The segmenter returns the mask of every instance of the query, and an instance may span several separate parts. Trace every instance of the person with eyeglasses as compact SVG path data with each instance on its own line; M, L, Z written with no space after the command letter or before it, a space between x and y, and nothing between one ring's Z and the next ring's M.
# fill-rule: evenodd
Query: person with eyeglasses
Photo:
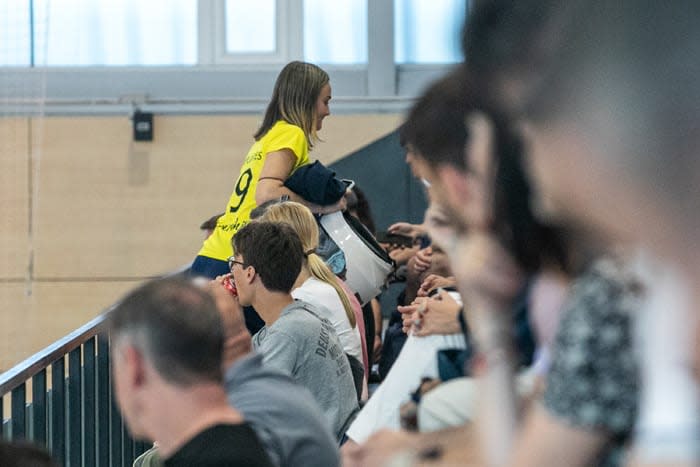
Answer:
M235 303L240 306L253 306L265 322L265 326L253 336L253 346L263 357L264 363L267 367L281 370L310 391L319 405L339 443L345 439L345 431L354 418L359 409L351 368L335 329L319 309L310 304L292 297L291 291L301 270L304 257L302 242L297 234L288 224L255 220L241 228L233 238L235 254L230 260L230 276L234 281L237 292Z

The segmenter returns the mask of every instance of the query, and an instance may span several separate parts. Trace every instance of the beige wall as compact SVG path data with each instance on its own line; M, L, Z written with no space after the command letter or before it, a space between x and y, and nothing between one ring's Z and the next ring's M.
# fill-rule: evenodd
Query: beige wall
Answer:
M88 321L125 292L146 277L169 271L192 260L202 242L198 224L224 207L260 117L256 116L156 116L153 143L131 143L131 124L127 117L50 117L39 119L0 119L0 369L6 369ZM394 130L399 122L400 115L336 115L324 121L323 141L313 150L312 157L328 164ZM33 251L33 270L29 267Z

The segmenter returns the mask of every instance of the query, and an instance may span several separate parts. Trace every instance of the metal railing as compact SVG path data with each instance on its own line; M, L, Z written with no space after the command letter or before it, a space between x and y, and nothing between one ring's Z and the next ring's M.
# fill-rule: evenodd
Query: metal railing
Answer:
M151 446L134 441L129 435L118 411L112 394L108 336L104 335L105 313L85 325L0 375L0 419L2 423L2 438L9 440L29 440L46 447L57 462L64 467L92 466L107 467L131 466L135 458ZM3 413L6 397L10 397L10 414Z

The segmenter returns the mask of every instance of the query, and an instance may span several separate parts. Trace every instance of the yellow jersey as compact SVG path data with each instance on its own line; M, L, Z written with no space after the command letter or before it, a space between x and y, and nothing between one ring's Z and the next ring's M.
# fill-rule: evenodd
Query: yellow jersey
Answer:
M256 188L267 154L284 149L289 149L294 153L295 163L291 173L300 167L309 163L308 148L308 141L302 129L281 119L261 138L253 144L248 153L241 168L238 178L223 215L218 219L216 227L213 232L205 241L198 255L225 261L233 254L231 239L236 232L250 221L250 212L258 206L255 200Z

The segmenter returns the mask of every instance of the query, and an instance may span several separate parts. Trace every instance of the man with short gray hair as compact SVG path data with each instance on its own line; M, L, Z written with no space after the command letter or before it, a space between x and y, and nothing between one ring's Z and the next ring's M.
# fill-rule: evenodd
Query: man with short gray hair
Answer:
M253 466L268 467L272 465L257 436L239 412L229 405L223 385L222 360L225 335L220 316L213 299L205 292L190 283L174 279L161 279L147 283L129 294L108 314L108 328L110 333L114 388L117 401L131 434L136 438L156 441L165 467L193 466Z

